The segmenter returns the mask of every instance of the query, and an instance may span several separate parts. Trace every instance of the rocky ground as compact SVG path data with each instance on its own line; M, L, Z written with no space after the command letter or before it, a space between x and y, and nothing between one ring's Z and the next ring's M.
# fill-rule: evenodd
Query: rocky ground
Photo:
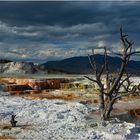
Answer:
M140 139L140 122L137 120L133 120L140 117L139 107L140 109L140 98L135 97L125 98L116 104L115 105L114 114L115 116L109 121L105 123L101 123L99 114L98 110L98 106L97 91L93 89L94 85L88 81L80 77L72 77L68 77L64 79L61 77L53 79L46 78L42 77L41 79L36 77L32 79L27 77L11 78L8 77L0 79L1 86L0 87L0 139L8 138L23 139L34 139L67 140L74 140L107 139ZM12 127L10 122L12 113L16 115L17 127ZM132 78L135 80L135 84L139 82L139 78ZM132 112L128 111L132 110Z
M128 123L124 121L123 122L117 119L113 119L112 121L108 122L103 126L100 124L99 115L94 115L90 116L91 112L93 112L98 108L95 106L89 106L82 104L78 102L58 100L50 100L46 99L40 100L27 100L20 97L12 96L7 93L1 92L0 95L0 135L2 136L19 139L45 139L60 140L65 139L69 140L74 139L80 140L95 139L129 139L127 138L136 139L140 139L139 129L139 125L137 126L133 123ZM16 115L17 127L11 127L10 121L12 113Z

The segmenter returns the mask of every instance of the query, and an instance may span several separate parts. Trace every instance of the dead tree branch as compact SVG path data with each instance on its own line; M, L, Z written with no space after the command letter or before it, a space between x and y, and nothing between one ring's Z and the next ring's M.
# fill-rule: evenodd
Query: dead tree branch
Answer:
M127 39L128 35L124 34L122 28L120 28L120 37L123 47L122 45L122 50L121 54L119 54L121 62L121 64L120 68L115 77L112 77L112 76L109 72L107 57L108 55L106 47L104 47L104 61L100 71L98 70L95 58L94 49L92 49L92 58L90 55L88 56L91 67L94 72L95 76L95 78L93 78L86 76L84 77L86 78L96 83L98 83L97 84L99 88L99 101L101 116L104 120L108 118L109 118L111 112L113 108L113 106L116 100L124 96L127 96L136 92L137 89L140 89L140 85L138 86L133 86L132 90L129 86L133 83L130 81L130 76L131 78L132 74L127 74L126 71L127 66L131 56L137 53L140 53L140 51L132 51L132 49L134 42L133 42ZM126 89L126 93L119 93L119 91L121 87L123 87ZM105 75L106 83L106 87L104 86L105 84L104 82L103 84L102 77L104 73ZM104 96L108 97L107 98L107 100L104 99ZM123 77L126 76L125 78ZM124 84L127 83L126 85ZM117 54L118 56L118 53Z

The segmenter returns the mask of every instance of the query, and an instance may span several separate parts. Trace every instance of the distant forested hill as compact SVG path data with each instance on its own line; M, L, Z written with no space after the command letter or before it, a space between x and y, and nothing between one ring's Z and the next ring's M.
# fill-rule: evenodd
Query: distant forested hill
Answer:
M51 70L51 69L57 71L62 71L66 73L75 74L90 74L92 71L91 67L89 63L88 57L86 56L81 56L77 57L73 57L62 60L56 61L49 61L41 65L46 69ZM115 72L119 70L121 63L121 59L118 57L114 57L108 56L107 58L109 67L109 71L111 72ZM133 72L137 74L140 74L140 61L137 61L131 60L128 65L127 69L129 72ZM104 56L102 55L97 54L96 56L95 54L95 59L99 70L100 70L103 63Z

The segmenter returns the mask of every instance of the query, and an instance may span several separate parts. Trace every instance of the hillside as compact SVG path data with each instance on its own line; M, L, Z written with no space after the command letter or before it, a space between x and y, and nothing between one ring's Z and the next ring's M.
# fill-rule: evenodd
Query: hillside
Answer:
M77 57L73 57L62 60L56 61L49 61L41 65L46 69L52 69L58 71L62 71L66 73L75 74L88 74L92 72L91 65L90 67L89 61L87 56L81 56ZM109 71L111 72L115 72L119 70L121 62L121 59L118 57L114 57L108 56L107 58L109 66ZM140 61L137 61L131 60L128 65L128 68L127 68L129 72L133 72L139 74L140 74L139 69L140 71ZM96 56L95 54L95 58L99 71L103 64L103 60L104 56L102 55L97 54Z

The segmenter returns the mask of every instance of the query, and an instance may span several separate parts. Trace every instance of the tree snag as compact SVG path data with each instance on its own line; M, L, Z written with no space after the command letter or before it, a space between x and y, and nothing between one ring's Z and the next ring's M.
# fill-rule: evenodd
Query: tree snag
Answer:
M130 86L132 84L129 79L132 75L133 74L128 74L126 71L127 65L129 61L131 56L137 53L140 53L139 51L134 51L132 50L133 46L133 42L127 39L127 37L128 35L123 34L122 28L120 28L120 38L123 46L122 47L122 51L119 55L121 59L121 64L119 70L114 77L110 72L109 74L107 55L108 57L107 49L108 48L104 47L104 62L100 70L97 67L96 61L95 60L95 56L94 49L92 49L92 55L88 55L89 62L93 71L95 76L93 78L86 76L85 77L90 80L94 82L98 85L99 91L99 107L102 121L103 120L108 120L110 116L112 109L113 111L113 106L117 99L119 99L124 96L127 96L136 92L137 88L137 87L135 84L131 89ZM104 74L106 81L106 87L103 85L105 84L102 80ZM120 90L123 86L125 90L125 92L120 92ZM127 81L127 85L123 84Z

